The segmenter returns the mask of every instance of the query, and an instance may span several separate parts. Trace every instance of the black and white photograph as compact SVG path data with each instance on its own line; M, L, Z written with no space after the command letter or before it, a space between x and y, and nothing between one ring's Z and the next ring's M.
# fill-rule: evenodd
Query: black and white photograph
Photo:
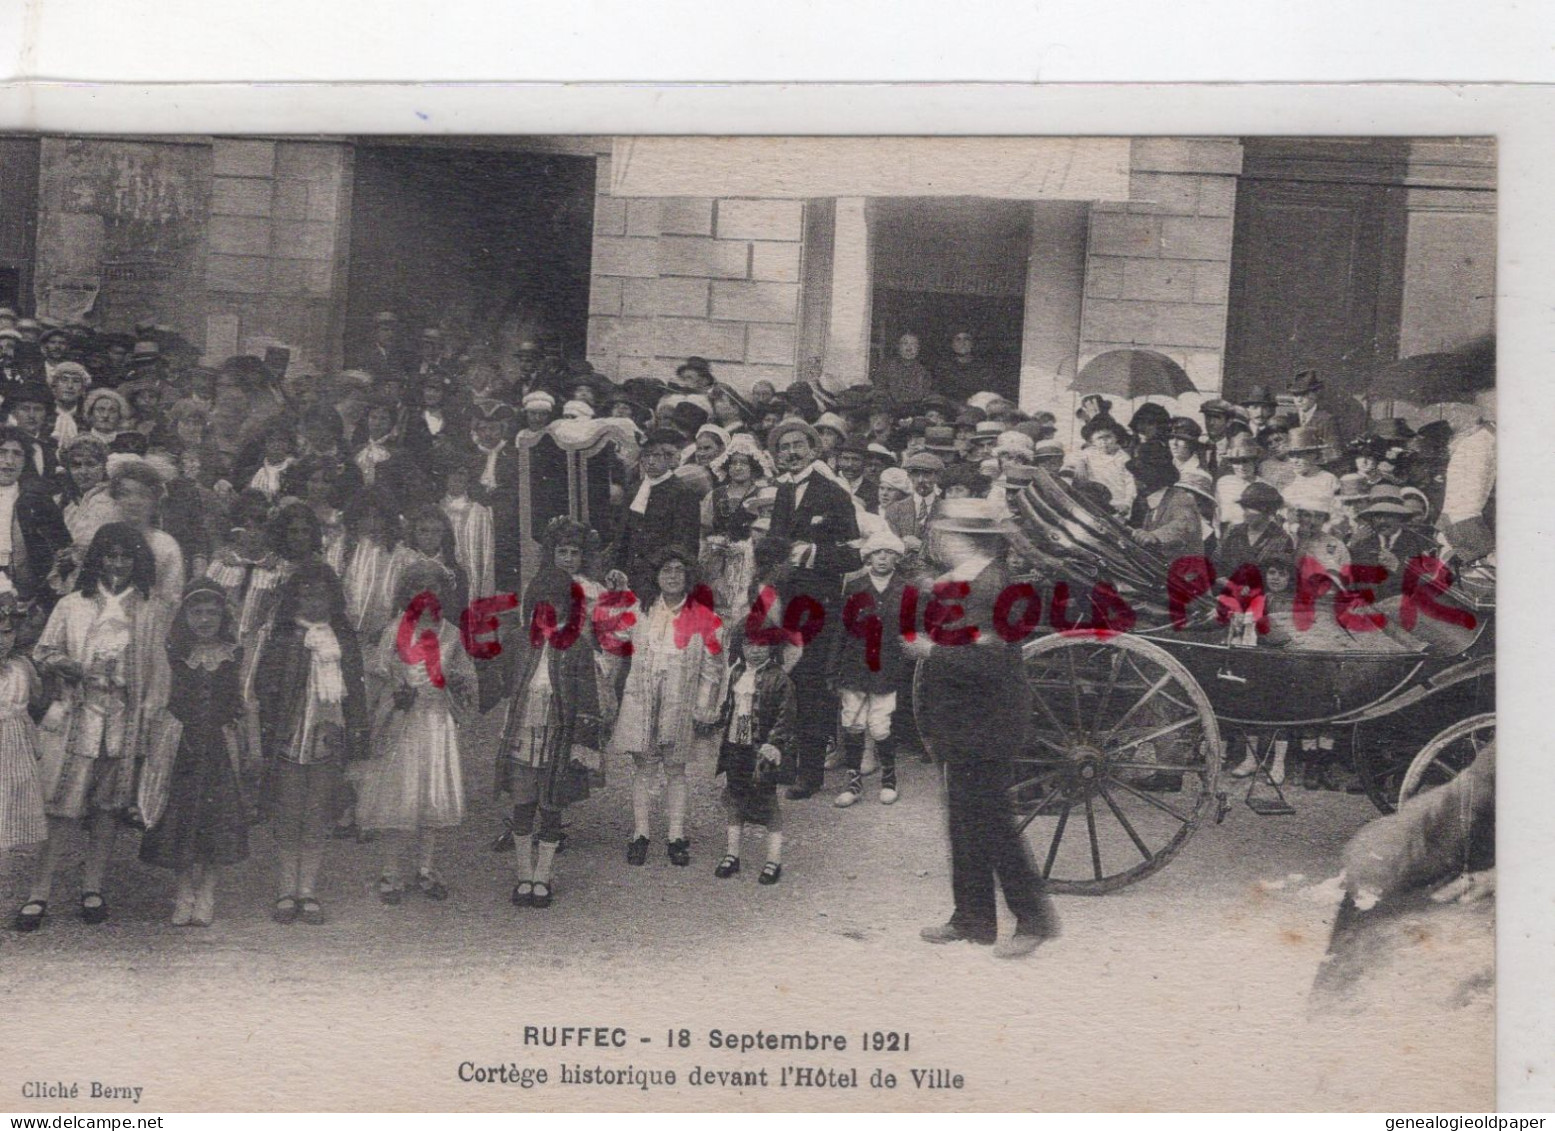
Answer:
M0 989L13 1034L0 1058L0 1107L17 1111L469 1111L1490 1110L1495 1106L1497 138L1489 136L1151 136L135 135L13 132L0 140Z

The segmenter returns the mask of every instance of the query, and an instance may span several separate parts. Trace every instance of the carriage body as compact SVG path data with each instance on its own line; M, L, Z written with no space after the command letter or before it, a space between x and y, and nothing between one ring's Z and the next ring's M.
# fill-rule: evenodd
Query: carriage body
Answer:
M1236 644L1203 604L1178 628L1137 588L1148 624L1128 632L1050 631L1023 644L1024 667L1034 706L1025 754L1016 761L1010 799L1044 878L1055 891L1092 895L1117 890L1161 870L1208 818L1223 819L1229 808L1220 765L1228 752L1271 750L1275 741L1320 731L1345 742L1353 753L1362 784L1380 810L1391 811L1412 760L1467 719L1490 717L1493 732L1494 686L1493 582L1480 591L1456 585L1445 600L1475 612L1472 629L1453 628L1422 617L1412 633L1388 632L1388 639L1341 648ZM1015 548L1042 567L1065 566L1120 579L1143 576L1141 558L1127 546L1110 556L1108 539L1127 541L1127 531L1049 476L1013 499Z

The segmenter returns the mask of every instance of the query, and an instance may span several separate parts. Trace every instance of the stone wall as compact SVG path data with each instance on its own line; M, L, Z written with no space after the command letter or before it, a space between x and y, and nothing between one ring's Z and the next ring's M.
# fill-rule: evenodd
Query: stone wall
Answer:
M38 311L58 317L76 317L60 307L61 296L95 283L99 289L88 319L105 330L126 331L143 320L169 326L203 348L210 364L238 352L261 354L270 344L290 347L295 368L317 373L336 362L336 306L343 299L352 153L348 143L194 138L149 142L86 138L44 138L40 167L38 265L35 288Z
M804 205L802 201L731 198L622 198L609 195L608 158L601 158L594 226L588 352L591 364L618 381L640 376L670 377L678 361L695 354L709 359L717 376L744 390L763 378L781 387L794 379Z
M337 302L344 290L352 153L348 143L218 138L212 142L212 174L206 275L208 359L215 360L232 352L261 353L268 344L292 348L294 368L319 373L335 362Z
M1091 207L1078 366L1111 349L1134 347L1158 351L1181 363L1201 393L1211 396L1220 389L1223 368L1237 177L1241 170L1242 146L1235 139L1147 138L1133 141L1129 203L1098 202Z

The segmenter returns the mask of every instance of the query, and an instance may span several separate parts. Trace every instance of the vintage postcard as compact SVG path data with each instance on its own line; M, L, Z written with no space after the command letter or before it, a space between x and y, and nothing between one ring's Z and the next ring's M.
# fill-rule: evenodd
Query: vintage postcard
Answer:
M6 134L0 141L0 839L5 858L0 1107L19 1113L344 1110L1487 1110L1495 1104L1496 372L1498 141L1407 134L893 137Z

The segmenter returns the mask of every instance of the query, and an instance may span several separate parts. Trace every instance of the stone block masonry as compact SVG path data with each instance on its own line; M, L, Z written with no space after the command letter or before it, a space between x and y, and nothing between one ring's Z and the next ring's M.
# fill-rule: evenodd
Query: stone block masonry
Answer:
M1145 138L1132 142L1129 202L1092 205L1088 240L1079 365L1112 348L1144 348L1162 353L1181 363L1204 398L1218 393L1222 380L1237 175L1241 172L1241 143L1231 139ZM1184 398L1183 410L1191 410L1200 398Z
M645 375L668 379L678 363L691 354L708 358L719 378L745 390L758 379L783 386L794 379L804 210L800 201L739 198L614 198L608 195L609 171L601 167L595 213L588 349L590 363L617 381Z

